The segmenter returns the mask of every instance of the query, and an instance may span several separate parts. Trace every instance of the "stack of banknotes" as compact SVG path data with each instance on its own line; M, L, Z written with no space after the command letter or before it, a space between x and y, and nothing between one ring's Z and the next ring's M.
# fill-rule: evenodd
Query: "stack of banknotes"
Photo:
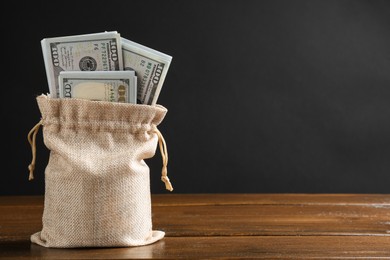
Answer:
M124 38L116 31L48 38L43 39L41 43L49 89L50 98L80 98L84 99L139 104L155 105L157 101L169 67L172 60L171 56L161 52Z

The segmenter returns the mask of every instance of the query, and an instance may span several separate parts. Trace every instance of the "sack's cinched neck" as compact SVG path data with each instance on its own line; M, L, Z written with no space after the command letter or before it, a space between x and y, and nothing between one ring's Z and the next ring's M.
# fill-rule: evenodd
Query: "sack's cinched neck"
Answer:
M163 162L162 173L161 179L164 183L165 184L165 188L170 191L174 191L171 183L167 175L168 154L167 147L165 140L163 136L160 131L156 128L155 131L158 137L159 145L160 150ZM34 174L36 158L36 136L38 132L41 125L43 125L43 120L41 119L30 131L28 134L27 138L30 144L32 152L32 160L28 167L29 171L29 180L33 180L34 178Z

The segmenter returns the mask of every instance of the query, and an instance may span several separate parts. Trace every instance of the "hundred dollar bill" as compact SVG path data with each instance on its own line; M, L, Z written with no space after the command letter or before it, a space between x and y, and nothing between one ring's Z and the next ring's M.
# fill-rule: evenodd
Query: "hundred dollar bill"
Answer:
M110 32L106 32L77 35L41 39L41 44L50 94L51 97L59 97L58 75L62 71L110 71L123 70L123 58L121 46L120 34L115 31Z
M125 70L134 70L138 79L137 88L138 103L152 105L156 104L169 67L172 59L172 56L163 53L121 37L124 67Z
M58 83L59 81L60 98L76 98L93 100L117 102L136 104L137 90L137 78L134 71L61 71L59 77Z

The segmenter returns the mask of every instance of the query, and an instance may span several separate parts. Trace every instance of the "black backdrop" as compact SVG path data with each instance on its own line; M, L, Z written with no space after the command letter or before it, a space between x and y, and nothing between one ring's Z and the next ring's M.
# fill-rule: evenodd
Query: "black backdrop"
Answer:
M0 186L0 195L44 194L44 171L49 154L42 140L42 131L38 133L36 178L29 183L27 167L31 160L31 152L26 135L41 117L34 97L48 90L40 42L42 38L115 30L124 37L171 55L173 59L158 102L170 110L159 128L167 141L169 156L168 172L177 193L257 192L350 193L390 193L390 1L311 1L197 0L165 1L89 1L74 3L67 1L32 2L30 9L15 0L6 11L12 19L3 17L2 57L3 61L2 86L2 168ZM160 179L161 159L158 149L155 156L147 161L151 171L151 193L165 193L164 186Z

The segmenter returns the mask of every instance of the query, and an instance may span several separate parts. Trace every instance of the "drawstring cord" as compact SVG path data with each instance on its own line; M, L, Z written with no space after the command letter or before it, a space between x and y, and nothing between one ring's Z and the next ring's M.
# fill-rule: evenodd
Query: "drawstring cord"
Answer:
M158 136L159 146L163 162L162 173L161 179L165 184L165 188L170 191L173 191L173 188L171 183L167 175L168 154L167 148L165 140L162 135L160 131L156 128L155 132L156 132Z
M36 154L36 136L40 127L42 124L42 120L40 120L30 131L28 134L28 140L30 144L32 152L32 160L29 166L28 165L29 173L29 180L35 179L33 173L35 168Z

